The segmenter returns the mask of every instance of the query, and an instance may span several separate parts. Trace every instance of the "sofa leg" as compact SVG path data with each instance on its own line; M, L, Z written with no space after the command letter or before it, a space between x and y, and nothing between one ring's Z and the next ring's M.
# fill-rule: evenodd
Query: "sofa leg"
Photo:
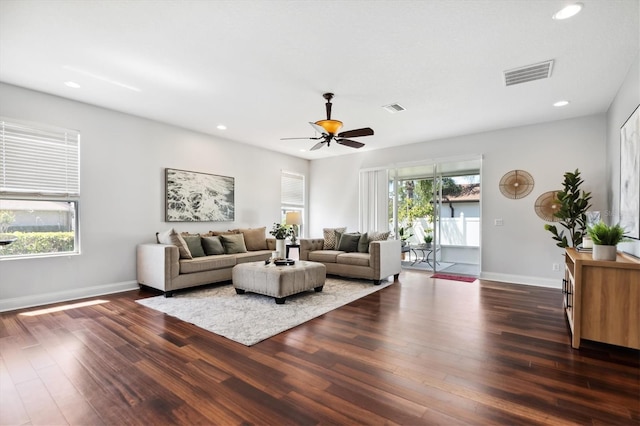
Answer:
M397 273L399 274L395 274L394 277L394 281L397 281L399 279L399 275L401 274Z
M382 280L373 280L373 284L376 285L380 285L382 282Z
M285 303L285 299L287 298L284 297L280 298L276 297L275 300L276 304L283 304Z
M314 288L315 292L322 292L323 288L323 286L319 286Z
M239 294L244 294L245 292L245 290L244 289L236 288L235 289L236 293Z
M173 291L167 291L164 293L164 297L167 298L173 297Z

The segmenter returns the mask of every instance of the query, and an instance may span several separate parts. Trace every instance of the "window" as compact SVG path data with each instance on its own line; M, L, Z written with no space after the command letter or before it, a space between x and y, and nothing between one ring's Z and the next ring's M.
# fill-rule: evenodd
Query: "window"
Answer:
M78 206L80 193L79 176L79 148L80 134L75 131L49 127L44 125L23 122L1 117L0 122L0 227L1 240L16 240L8 245L0 245L0 257L21 257L79 252L78 225Z
M285 222L286 212L294 211L299 212L304 221L304 190L305 186L304 179L304 175L285 171L281 171L281 211L282 221ZM301 224L298 228L298 235L303 235L303 225Z

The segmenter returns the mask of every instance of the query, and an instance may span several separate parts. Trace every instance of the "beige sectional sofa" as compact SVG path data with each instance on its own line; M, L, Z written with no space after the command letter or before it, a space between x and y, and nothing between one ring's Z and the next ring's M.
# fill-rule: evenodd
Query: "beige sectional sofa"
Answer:
M396 280L401 272L401 242L397 240L390 240L366 241L366 234L361 235L359 251L356 242L349 249L348 245L341 247L335 239L327 238L327 233L325 229L325 238L307 239L300 239L300 259L321 263L325 265L327 274L347 277L373 280L373 284L379 284L392 275ZM334 247L330 246L333 240ZM362 244L363 238L366 244Z
M232 269L237 264L258 261L264 261L270 258L275 250L275 239L265 237L265 228L228 231L234 234L222 233L218 235L200 235L200 245L206 247L201 256L192 256L198 250L195 241L186 242L192 235L188 236L175 233L167 233L167 239L163 239L161 235L157 240L165 242L140 244L137 247L137 280L139 284L157 289L165 292L165 297L171 297L174 291L207 284L230 281L232 277ZM217 238L226 239L230 242L225 246L224 241L221 248L227 251L219 254L211 245ZM240 243L244 241L244 249Z

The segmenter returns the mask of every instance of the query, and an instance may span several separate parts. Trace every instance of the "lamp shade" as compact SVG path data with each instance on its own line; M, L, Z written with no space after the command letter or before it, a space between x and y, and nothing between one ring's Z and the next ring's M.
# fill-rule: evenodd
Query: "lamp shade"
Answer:
M302 222L301 213L296 211L292 211L294 212L287 212L286 215L286 224L289 225L300 225Z
M324 128L327 132L331 134L335 134L339 131L343 124L341 121L335 120L321 120L314 123Z

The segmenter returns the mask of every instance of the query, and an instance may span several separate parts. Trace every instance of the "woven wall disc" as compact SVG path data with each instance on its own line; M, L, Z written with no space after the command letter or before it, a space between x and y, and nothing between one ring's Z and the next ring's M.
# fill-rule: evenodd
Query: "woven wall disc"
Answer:
M532 192L534 185L534 179L528 172L521 170L512 170L504 175L501 179L499 185L500 191L505 197L513 199L519 199L525 197Z
M553 215L557 212L561 205L557 201L557 191L549 191L540 195L536 200L534 208L537 215L542 219L549 222L556 222L561 220Z

